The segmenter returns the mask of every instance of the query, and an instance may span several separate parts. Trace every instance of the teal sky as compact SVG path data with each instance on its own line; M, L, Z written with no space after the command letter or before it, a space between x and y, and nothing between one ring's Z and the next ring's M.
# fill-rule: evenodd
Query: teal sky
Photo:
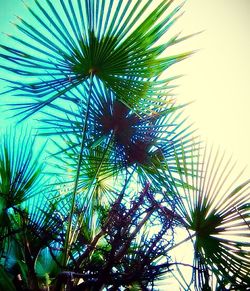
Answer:
M250 25L250 0L187 0L184 7L185 13L178 23L178 29L188 34L196 31L205 30L202 34L193 38L182 45L197 49L201 49L198 53L180 65L176 69L184 72L186 75L180 82L180 86L177 90L181 100L193 100L196 101L185 110L192 120L199 129L203 139L223 149L236 160L241 168L248 165L245 175L245 179L250 178L250 116L249 112L250 108L250 60L249 56L250 46L250 35L249 31Z
M8 33L10 34L15 31L15 30L14 26L9 22L14 21L16 15L20 14L20 12L23 11L23 5L22 1L18 0L10 0L6 1L4 0L0 0L0 32L1 32L0 36L0 40L1 44L6 43L7 39L7 37L2 33ZM15 121L13 120L6 120L6 115L7 114L3 113L3 109L4 108L0 107L1 112L0 117L0 130L4 128L8 123L12 123ZM7 101L8 101L9 97L8 95L2 95L4 96L0 96L0 102L1 106ZM2 92L6 85L6 83L0 80L0 92ZM0 76L1 78L5 78L6 74L6 72L4 71L0 71Z

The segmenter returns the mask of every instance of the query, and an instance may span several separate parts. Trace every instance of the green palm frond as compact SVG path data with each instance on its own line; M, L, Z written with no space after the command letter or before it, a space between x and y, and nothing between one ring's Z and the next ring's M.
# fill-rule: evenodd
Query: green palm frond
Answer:
M105 200L110 201L108 197L112 197L112 192L115 192L113 186L118 174L122 169L122 165L118 165L116 157L112 156L112 151L108 148L108 144L105 146L98 146L93 149L86 149L83 154L83 159L80 171L77 194L79 194L90 203L91 197L85 197L91 188L90 194L94 191L96 198L95 196L93 203L95 204ZM55 162L51 162L51 164L57 172L64 179L56 184L60 185L64 184L68 186L68 194L72 191L74 183L74 179L77 168L77 163L76 158L78 154L78 148L71 146L71 150L61 148L62 154L54 156ZM60 170L56 165L60 164Z
M31 136L31 132L25 128L21 128L21 133L17 133L17 129L9 130L1 137L0 152L0 222L1 236L6 237L11 236L17 232L20 226L20 219L18 210L25 201L39 194L41 190L42 174L41 176L42 166L39 160L42 150L40 152L34 153L34 148L35 138Z
M36 257L40 250L46 247L51 246L51 243L57 243L62 244L62 238L65 231L63 224L64 224L66 220L66 216L61 210L58 205L59 204L56 199L53 199L53 202L49 201L53 198L47 197L40 192L40 195L24 204L25 206L25 211L27 214L27 220L24 224L27 229L26 232L26 239L33 244L30 247L30 251L33 251L33 256ZM39 205L39 207L36 206Z
M108 0L96 1L52 1L46 0L42 5L36 0L33 8L27 6L33 20L32 24L21 18L18 18L20 23L15 25L21 33L19 37L9 35L18 44L17 48L1 45L2 51L1 57L6 60L6 65L1 65L2 68L22 76L24 81L10 81L10 91L17 91L17 95L37 98L33 103L22 104L21 109L27 116L46 106L72 89L89 82L90 74L94 76L115 93L124 102L130 106L148 93L148 98L153 100L156 93L162 93L170 79L158 81L157 78L170 66L187 57L191 53L184 53L173 56L165 56L165 49L183 40L178 35L163 43L159 41L176 20L180 6L170 10L171 0L161 0L154 9L151 1L115 1ZM36 24L40 27L38 31Z
M0 156L0 191L1 197L6 203L5 207L8 208L18 205L27 199L37 194L40 189L39 183L41 178L40 174L42 169L41 165L38 161L42 150L34 155L34 148L35 138L31 137L31 132L20 127L21 133L17 133L17 129L7 131L6 134L1 137Z
M1 136L0 153L0 236L0 247L1 257L5 257L4 264L12 270L13 264L19 266L18 268L22 268L23 255L20 247L24 230L24 223L27 219L22 210L22 205L31 199L34 199L42 190L42 184L43 178L41 174L42 168L41 162L39 160L43 149L34 154L35 138L31 136L31 131L20 126L20 134L17 130L17 128L7 130L5 134Z
M214 155L212 149L208 154L205 149L202 160L198 158L198 164L191 160L192 167L196 167L199 175L195 177L191 177L184 174L181 175L184 180L192 183L193 188L185 189L182 197L177 197L178 201L176 209L183 219L183 223L187 229L195 232L195 260L194 262L195 270L199 269L200 272L195 271L197 288L206 287L210 286L210 272L214 273L219 283L222 279L230 283L248 286L249 282L250 263L250 237L249 233L250 227L250 195L249 180L236 187L234 185L240 176L233 177L233 170L235 166L230 160L226 160L224 155L220 156L219 150ZM200 157L202 153L200 149ZM233 183L229 182L233 179Z

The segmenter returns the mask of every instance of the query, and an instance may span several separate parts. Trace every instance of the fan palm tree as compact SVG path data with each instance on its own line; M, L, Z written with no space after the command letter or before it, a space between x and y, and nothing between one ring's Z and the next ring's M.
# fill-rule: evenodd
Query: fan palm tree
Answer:
M184 226L190 234L187 240L194 239L193 286L199 290L212 290L210 276L216 276L218 288L245 288L249 283L249 202L248 181L226 193L220 201L221 189L226 180L213 166L211 174L197 147L199 143L193 136L195 132L182 116L182 106L173 99L171 82L175 77L162 77L166 69L189 56L191 52L168 56L166 49L187 38L177 35L166 41L162 39L179 16L181 5L171 9L173 0L160 0L155 6L152 1L144 0L136 1L112 0L36 1L30 6L25 4L33 21L29 22L19 17L16 26L20 34L8 36L13 44L0 46L3 62L0 67L9 73L7 94L13 94L16 101L11 107L23 119L32 120L33 114L38 113L39 134L51 138L46 170L41 173L40 163L28 148L30 137L19 137L18 148L13 141L18 139L9 135L5 137L0 153L1 234L0 273L0 287L5 290L49 290L53 288L57 290L155 290L157 281L179 264L171 256L171 250L179 245L174 243L174 230ZM234 235L233 240L226 235ZM226 173L227 167L221 170Z

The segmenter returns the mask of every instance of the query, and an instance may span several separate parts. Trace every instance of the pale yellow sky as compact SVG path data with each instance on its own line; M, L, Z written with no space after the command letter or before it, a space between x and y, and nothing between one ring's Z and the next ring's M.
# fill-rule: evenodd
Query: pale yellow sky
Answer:
M250 0L187 0L184 6L185 13L178 21L174 28L175 31L182 30L184 35L204 30L203 33L188 40L182 44L182 49L202 49L193 56L184 62L177 65L172 71L177 74L182 73L187 75L178 81L180 86L175 90L178 94L177 98L183 102L194 100L195 102L186 108L187 115L190 116L190 120L195 122L195 126L199 128L202 138L207 140L211 143L224 149L236 159L241 167L248 165L245 176L250 178L250 55Z

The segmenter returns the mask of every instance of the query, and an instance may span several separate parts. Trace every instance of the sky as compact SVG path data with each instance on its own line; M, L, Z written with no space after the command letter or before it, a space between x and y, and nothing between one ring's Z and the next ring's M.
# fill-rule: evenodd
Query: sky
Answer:
M238 161L239 168L243 168L248 165L244 178L250 178L250 59L249 55L250 49L250 0L187 0L183 8L185 12L172 29L173 33L181 31L183 36L201 31L202 33L191 38L171 50L181 52L191 50L198 50L194 55L170 69L169 74L186 75L177 81L178 86L175 90L176 97L179 103L193 102L185 108L185 115L189 117L190 123L194 123L194 128L197 128L202 140L219 147ZM0 0L0 31L10 33L15 30L9 21L15 19L15 15L24 16L26 13L21 0ZM1 113L0 115L0 130L6 126ZM4 103L7 97L0 96L0 104ZM0 34L1 43L7 38ZM0 92L4 84L0 82ZM176 4L182 1L176 0Z
M186 61L176 66L175 70L183 72L186 76L179 81L178 98L184 101L194 101L190 106L186 108L186 111L199 130L203 139L214 145L226 150L243 167L250 164L250 60L249 56L250 48L250 0L187 0L184 6L185 13L176 25L185 34L189 34L200 31L204 31L199 35L194 37L183 44L183 47L187 47L193 49L198 49L198 52ZM246 176L250 177L250 170L249 166L246 172Z

